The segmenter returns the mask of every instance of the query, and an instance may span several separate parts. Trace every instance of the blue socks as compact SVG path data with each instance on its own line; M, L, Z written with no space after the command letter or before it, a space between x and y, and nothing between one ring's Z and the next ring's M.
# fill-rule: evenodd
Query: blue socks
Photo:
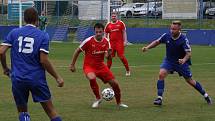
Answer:
M53 121L62 121L61 117L57 117L53 119L50 120Z
M196 81L196 84L194 88L204 96L205 92L206 93L204 89L202 87L200 83Z
M30 121L30 116L28 112L21 112L19 115L19 121Z
M158 80L157 83L157 95L160 97L162 97L164 90L164 80Z

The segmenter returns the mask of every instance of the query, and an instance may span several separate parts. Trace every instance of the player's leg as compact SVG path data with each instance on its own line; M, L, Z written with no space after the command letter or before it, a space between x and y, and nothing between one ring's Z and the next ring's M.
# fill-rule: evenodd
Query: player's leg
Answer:
M154 104L157 105L162 105L163 93L164 93L165 83L164 84L165 80L164 82L165 79L168 75L169 71L173 70L173 68L172 64L168 61L164 59L163 63L161 64L159 73L159 77L157 81L157 93L158 97L154 100Z
M61 121L61 119L58 115L52 103L51 98L51 94L48 86L46 80L41 80L39 81L37 82L39 83L35 83L30 86L30 90L32 94L33 101L36 102L40 102L40 103L42 106L44 110L50 119L52 121Z
M108 81L106 82L111 86L114 91L116 100L116 103L119 104L121 103L121 91L118 83L117 80L113 79L111 79Z
M96 81L96 76L94 72L90 72L86 74L86 76L90 83L90 86L97 100L101 99L99 91L99 87Z
M117 55L120 59L124 66L126 70L126 76L130 76L130 70L128 62L124 54L124 44L120 45L122 44L118 44L116 51L117 51Z
M44 102L40 102L44 110L49 117L51 121L62 121L61 117L59 116L58 115L52 103L51 99L49 99L49 100Z
M164 90L165 85L164 80L167 76L168 75L168 71L166 69L162 68L161 68L159 72L159 79L157 81L157 95L158 97L154 100L154 104L157 105L162 105L162 102Z
M202 86L198 81L192 79L192 74L191 72L188 64L182 64L184 65L180 65L176 68L178 68L177 71L178 73L184 77L187 83L193 87L202 95L203 95L208 104L212 104L211 98L210 98Z
M203 95L208 104L212 104L212 100L211 99L202 86L199 82L194 80L191 78L185 78L186 82L190 85L194 87L201 95Z
M97 77L101 79L104 83L108 83L112 88L115 94L115 97L117 105L121 107L125 107L125 108L129 106L126 105L121 103L121 92L118 82L115 78L112 73L108 68L109 67L104 66L97 74Z
M116 102L118 107L127 108L128 106L122 103L121 100L121 91L117 80L115 79L111 79L113 80L108 81L108 83L112 88L114 90Z
M90 67L86 67L84 68L84 72L86 76L86 77L89 81L90 82L90 86L96 98L97 99L93 102L92 107L93 108L98 108L100 103L101 103L102 100L100 94L99 87L96 81L96 77L95 70Z
M29 91L28 86L24 83L21 82L19 83L16 82L18 81L12 80L12 90L14 98L16 105L19 115L19 121L30 121L30 116L28 112L27 105L29 95Z

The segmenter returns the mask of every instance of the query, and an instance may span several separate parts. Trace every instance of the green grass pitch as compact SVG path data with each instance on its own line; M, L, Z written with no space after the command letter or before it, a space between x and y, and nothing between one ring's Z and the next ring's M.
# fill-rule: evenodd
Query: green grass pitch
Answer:
M142 44L136 44L126 47L126 56L131 67L131 77L125 77L125 70L118 58L115 58L113 62L112 70L117 80L119 81L122 92L122 101L130 107L127 109L117 110L115 103L115 99L109 102L103 101L99 109L92 109L91 106L93 100L94 102L94 97L90 89L88 80L85 77L82 72L82 65L83 55L81 55L76 64L77 72L75 73L70 72L68 67L71 61L71 56L78 44L68 43L52 43L50 47L50 60L55 66L58 72L61 74L65 81L65 87L61 88L58 88L54 79L48 74L47 78L50 89L52 93L52 99L57 110L62 117L64 121L215 121L215 105L207 105L202 96L185 82L183 78L178 76L177 74L169 75L165 82L165 89L163 106L159 107L153 105L152 103L156 95L156 83L160 64L165 54L165 46L162 45L153 49L146 53L141 53ZM212 98L215 101L215 57L215 47L203 46L192 46L192 60L193 64L191 67L194 79L198 80L203 86ZM0 121L17 121L18 117L11 91L11 83L9 79L2 74L2 68L0 74ZM39 104L35 103L34 104L30 95L29 102L29 110L32 121L50 121ZM100 80L96 80L99 82L100 90L108 86L103 84Z

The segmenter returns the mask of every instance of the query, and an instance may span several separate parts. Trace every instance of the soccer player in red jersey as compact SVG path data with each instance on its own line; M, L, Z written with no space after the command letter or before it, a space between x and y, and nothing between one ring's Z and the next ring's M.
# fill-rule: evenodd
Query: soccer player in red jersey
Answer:
M92 104L92 108L98 108L98 107L102 100L100 94L99 87L96 81L96 77L100 78L103 82L104 83L108 83L113 89L115 93L115 95L117 106L127 108L128 106L124 104L121 103L121 96L119 84L110 70L104 63L104 57L108 57L110 56L109 45L108 40L103 36L104 34L104 28L103 24L97 23L94 27L95 35L88 38L84 40L76 50L73 55L72 62L70 65L70 70L75 73L76 67L75 69L75 64L78 57L81 52L84 52L85 56L84 59L83 70L85 74L87 79L90 81L90 85L93 92L96 98L96 101Z
M126 27L124 23L117 18L117 13L115 12L113 12L111 16L111 22L106 25L105 30L105 34L107 38L109 38L112 51L112 55L111 58L108 59L107 64L108 68L111 68L112 62L112 58L113 56L114 58L117 51L117 55L120 59L124 65L126 70L126 76L130 76L130 71L127 59L125 57L124 52L124 48L127 44L127 40Z

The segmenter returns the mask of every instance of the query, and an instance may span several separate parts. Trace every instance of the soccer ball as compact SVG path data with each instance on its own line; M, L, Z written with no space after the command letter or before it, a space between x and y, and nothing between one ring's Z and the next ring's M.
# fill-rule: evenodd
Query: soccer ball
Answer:
M113 99L115 94L113 90L110 88L105 88L102 92L102 96L104 100L109 101Z

